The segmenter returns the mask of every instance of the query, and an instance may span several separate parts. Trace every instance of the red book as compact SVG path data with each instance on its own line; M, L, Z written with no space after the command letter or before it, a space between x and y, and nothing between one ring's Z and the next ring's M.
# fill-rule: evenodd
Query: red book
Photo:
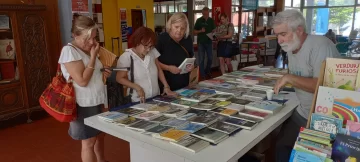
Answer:
M11 79L15 78L15 67L13 62L8 62L10 63L0 63L0 67L2 79Z

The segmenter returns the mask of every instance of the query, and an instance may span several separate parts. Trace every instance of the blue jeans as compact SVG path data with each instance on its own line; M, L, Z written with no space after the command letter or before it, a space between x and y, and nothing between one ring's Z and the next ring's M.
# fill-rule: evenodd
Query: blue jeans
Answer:
M199 43L198 46L198 58L199 56L198 62L199 60L198 64L200 68L200 73L201 77L206 77L204 76L208 73L210 73L211 68L212 64L213 56L212 50L213 52L212 43L213 42L208 42L210 43ZM205 56L205 52L207 57L207 63L205 68L204 66Z

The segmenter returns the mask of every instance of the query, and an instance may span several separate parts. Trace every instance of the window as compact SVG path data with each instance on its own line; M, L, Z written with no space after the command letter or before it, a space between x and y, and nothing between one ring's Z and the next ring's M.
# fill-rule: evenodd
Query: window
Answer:
M157 13L157 6L156 4L153 8L153 12L156 13Z
M295 8L289 7L285 7L284 10L295 9L300 11L300 8Z
M243 33L243 38L246 38L246 36L251 36L253 35L254 25L253 26L254 22L254 13L252 12L242 12L241 25L241 33Z
M354 24L354 30L360 31L360 6L358 7L356 7L355 19Z
M326 0L305 0L305 2L304 6L325 6L326 4Z
M212 9L212 0L207 0L208 2L207 8L208 7L210 9Z
M355 4L355 0L329 0L329 6L340 6L353 5Z
M167 5L161 5L161 13L167 13Z
M194 0L194 10L202 10L206 5L206 1L204 0Z
M169 7L169 13L178 12L178 10L177 6L171 5L167 6Z
M328 28L331 29L333 29L333 33L334 31L336 35L341 35L348 36L350 33L352 26L353 17L354 7L340 7L336 8L330 8L329 11L330 12L329 19L329 24Z
M293 0L293 5L292 3L293 6L291 7L300 7L301 4L301 0Z
M292 0L285 0L285 7L293 7L291 6Z
M180 12L187 12L187 4L180 4L179 7Z
M235 33L238 33L239 29L238 31L239 27L239 7L237 6L232 6L232 9L231 20L234 26L235 30L234 34Z
M240 5L239 0L232 0L232 5Z
M258 1L259 5L258 3L259 7L267 7L274 6L274 0L260 0Z
M201 17L202 17L202 13L194 13L194 24L195 24L197 19ZM212 17L212 13L210 11L209 16L210 17Z

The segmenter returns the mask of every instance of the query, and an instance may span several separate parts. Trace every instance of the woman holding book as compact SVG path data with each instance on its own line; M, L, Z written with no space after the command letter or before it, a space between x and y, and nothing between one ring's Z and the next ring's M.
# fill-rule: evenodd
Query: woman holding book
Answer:
M158 58L161 54L154 48L155 40L155 34L150 28L144 27L139 27L133 34L130 39L131 44L135 47L126 50L119 58L117 66L120 67L131 67L131 63L133 63L133 69L118 71L116 78L117 82L135 90L132 95L132 102L145 102L146 99L154 97L160 94L158 82L159 79L164 86L164 93L168 95L176 95L176 93L172 92L168 83L165 78L162 70L159 63ZM133 71L134 80L131 83L131 70ZM131 91L128 89L128 93Z
M99 70L104 67L98 58L99 46L95 39L96 35L97 27L94 21L88 17L84 16L75 16L73 22L71 31L74 39L71 43L63 47L58 63L60 64L61 70L64 77L68 82L71 78L74 88L77 107L77 119L71 122L68 133L74 140L81 140L82 145L81 150L81 157L83 162L105 162L104 153L104 134L98 130L85 125L84 122L84 118L99 114L102 112L102 106L105 100L105 87L103 81L103 73L108 77L110 73L109 69L102 72Z
M231 63L232 51L232 39L234 32L234 26L233 24L229 22L228 17L226 14L222 13L220 16L220 24L216 29L216 34L215 34L218 41L217 50L217 56L219 57L220 67L221 73L224 74L225 72L225 64L227 65L228 71L228 72L232 72L233 71Z
M186 58L191 58L194 56L193 47L193 42L189 34L189 25L188 20L185 14L181 13L176 13L171 16L167 22L166 27L166 32L159 35L157 44L156 49L160 52L161 56L159 57L160 65L164 72L165 77L170 86L171 90L177 90L185 87L189 85L189 81L190 73L180 74L181 70L178 68ZM194 69L194 65L187 67L187 71L190 72ZM161 89L166 88L163 84L159 84Z

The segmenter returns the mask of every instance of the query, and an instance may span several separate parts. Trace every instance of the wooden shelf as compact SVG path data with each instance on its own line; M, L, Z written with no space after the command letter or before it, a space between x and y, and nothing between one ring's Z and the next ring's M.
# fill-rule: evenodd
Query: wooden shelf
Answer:
M9 82L2 82L3 80L0 80L0 88L3 86L7 86L5 87L12 86L12 87L15 86L19 86L20 84L20 80L13 80ZM7 79L3 79L5 80Z
M3 63L16 63L18 61L14 60L0 60L0 64Z

